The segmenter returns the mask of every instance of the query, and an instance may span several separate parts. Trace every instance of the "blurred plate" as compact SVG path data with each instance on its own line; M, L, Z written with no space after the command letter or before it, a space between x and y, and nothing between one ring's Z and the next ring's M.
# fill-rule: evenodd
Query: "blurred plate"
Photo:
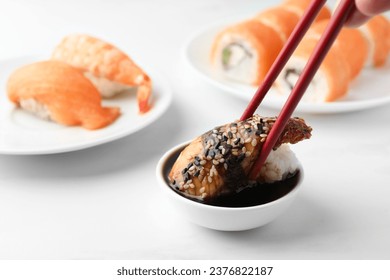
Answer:
M307 113L337 113L354 111L368 109L383 105L390 103L390 66L388 65L379 69L364 69L357 79L351 83L349 92L346 98L334 102L317 104L301 101L297 107L296 112ZM209 84L232 95L245 100L250 101L257 88L231 81L223 77L212 69L209 61L211 45L217 33L229 24L228 22L216 25L210 26L200 31L193 35L184 48L184 56L191 67ZM280 110L285 102L285 98L278 95L275 89L271 89L261 105L273 109Z
M136 95L124 93L110 100L103 100L103 106L117 106L121 108L122 115L112 124L104 128L90 131L80 127L70 127L64 126L48 121L40 119L33 115L19 108L17 108L8 100L6 92L6 83L8 78L12 71L21 66L30 63L41 60L43 57L35 56L28 56L0 61L0 154L16 154L20 155L41 154L49 154L73 151L90 147L116 140L134 133L148 126L160 118L170 105L172 97L172 93L166 78L157 72L151 71L145 71L150 75L154 85L153 92L153 108L147 113L143 115L138 115L138 109Z

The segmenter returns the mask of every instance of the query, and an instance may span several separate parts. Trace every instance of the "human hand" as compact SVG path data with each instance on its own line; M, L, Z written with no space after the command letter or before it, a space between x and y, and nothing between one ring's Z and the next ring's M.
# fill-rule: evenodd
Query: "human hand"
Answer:
M347 26L352 27L356 27L363 24L365 22L371 18L371 17L390 9L390 0L355 0L355 4L356 8L348 19L346 23Z

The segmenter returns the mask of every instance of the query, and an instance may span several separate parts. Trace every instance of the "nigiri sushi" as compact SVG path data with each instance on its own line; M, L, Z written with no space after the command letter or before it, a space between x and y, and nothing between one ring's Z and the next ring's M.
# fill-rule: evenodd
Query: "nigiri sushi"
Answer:
M66 36L55 49L52 55L52 60L62 61L82 70L84 74L97 88L103 97L108 98L130 88L137 87L137 100L140 113L146 113L150 108L150 102L152 91L152 82L150 78L140 67L136 65L132 59L123 52L114 46L99 39L86 35L77 34Z
M79 125L87 129L98 129L107 126L116 120L120 114L120 109L115 107L102 107L100 94L90 81L77 69L65 63L57 61L43 61L24 66L16 70L9 78L7 84L7 90L8 98L18 106L42 118L56 122L68 126L75 126Z
M276 118L271 118L256 115L246 120L231 123L214 128L193 140L181 153L174 164L168 176L172 187L187 197L199 200L209 200L238 191L247 186L249 182L248 175L265 141L275 122ZM291 118L258 176L257 181L264 182L271 182L283 180L290 174L294 173L297 168L297 161L295 156L289 148L287 143L293 144L305 139L310 138L312 129L301 118Z

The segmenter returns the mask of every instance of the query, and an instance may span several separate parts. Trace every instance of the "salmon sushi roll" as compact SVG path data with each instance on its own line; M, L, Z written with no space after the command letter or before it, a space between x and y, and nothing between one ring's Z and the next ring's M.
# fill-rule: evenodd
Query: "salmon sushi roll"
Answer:
M302 17L305 11L310 4L312 0L285 0L281 5L286 9L296 14L298 17ZM326 19L329 19L331 15L331 11L325 6L323 6L319 12L314 22L319 21Z
M349 64L350 80L355 79L364 67L368 56L368 45L367 41L363 35L362 32L357 29L347 28L342 28L335 41L332 46L332 48L337 48L339 52ZM309 30L306 36L315 39L319 41L327 26L330 20L323 20L314 24Z
M77 69L67 64L57 61L44 61L31 64L18 69L10 76L7 85L8 98L18 106L44 119L50 120L66 126L80 126L92 130L102 128L112 123L119 117L120 113L119 108L113 107L102 107L100 94L90 81Z
M276 31L283 43L285 43L294 29L298 22L300 18L297 14L287 9L283 5L277 6L266 10L256 15L254 19L258 20L262 23L270 27Z
M369 49L369 53L366 65L368 66L379 67L384 66L387 60L390 50L390 24L388 19L382 15L378 15L369 20L369 21L359 28L362 32L366 39L368 43Z
M305 94L302 99L307 102L319 103L324 102L331 102L341 98L347 94L350 78L351 77L349 64L341 52L339 48L331 48L328 53L310 84ZM314 38L304 38L286 65L277 79L276 86L282 96L288 96L295 85L315 47L318 41Z
M227 28L217 35L212 47L211 54L211 61L214 68L228 78L235 81L256 86L260 84L277 56L283 45L282 40L274 29L264 24L257 20L252 19Z

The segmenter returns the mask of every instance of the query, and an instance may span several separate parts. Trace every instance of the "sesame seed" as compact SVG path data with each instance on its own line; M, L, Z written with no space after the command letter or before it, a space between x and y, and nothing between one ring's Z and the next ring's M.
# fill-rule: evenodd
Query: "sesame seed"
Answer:
M211 183L212 183L212 177L209 176L208 178L208 182Z
M247 152L246 151L246 147L243 147L242 150L243 153Z
M219 161L215 159L212 160L214 161L212 161L214 165L218 165L219 163Z
M255 139L253 139L251 143L251 145L255 147L257 144L257 140Z
M200 163L202 166L206 164L206 160L201 160Z
M200 194L201 193L204 193L205 191L205 187L203 187L199 189Z
M252 138L250 137L246 139L245 142L246 143L250 143L252 140Z
M267 134L260 134L260 137L265 138L267 137Z
M226 161L224 160L226 159L223 158L219 159L220 164L221 163L224 163Z
M189 171L193 171L195 168L195 166L191 166L189 169Z
M227 163L224 163L224 167L226 171L228 168L228 167Z
M203 198L205 198L207 195L207 193L202 193L201 196Z
M193 189L194 187L195 189L195 185L193 183L188 186Z
M185 183L184 188L186 191L189 187L189 185L187 184L186 185Z

